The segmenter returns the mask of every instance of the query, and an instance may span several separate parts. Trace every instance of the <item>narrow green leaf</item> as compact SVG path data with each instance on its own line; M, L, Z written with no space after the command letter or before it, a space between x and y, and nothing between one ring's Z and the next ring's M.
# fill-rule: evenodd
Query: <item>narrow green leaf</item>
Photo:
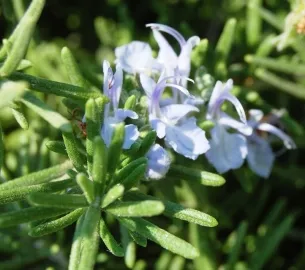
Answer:
M168 250L163 250L161 253L161 254L155 264L155 267L153 268L160 270L166 270L168 269L173 256L173 254L172 253L167 251Z
M275 34L269 34L259 45L259 46L256 51L255 55L258 57L265 57L269 55L272 51L275 46L274 40L275 36Z
M89 99L86 103L85 115L86 121L86 129L87 135L86 142L87 162L88 169L90 173L90 175L92 174L92 170L94 146L94 139L96 136L100 136L100 134L101 126L100 128L97 112L97 106L94 99Z
M44 207L28 207L30 208L25 208L20 210L8 212L3 214L0 214L0 228L4 228L13 226L24 223L40 220L44 219L58 216L71 211L70 209L63 209Z
M0 176L1 174L1 170L3 165L4 157L4 146L3 133L1 123L0 124Z
M20 108L14 106L14 108L11 108L12 112L13 115L16 121L17 121L21 128L26 130L30 127L29 126L28 122L25 116L20 109Z
M185 268L185 258L184 258L180 256L176 256L172 259L171 264L169 270L184 270Z
M265 8L254 5L249 4L249 6L248 8L252 9L257 10L262 18L263 19L268 23L281 32L284 30L284 25L283 20L279 19L274 13Z
M66 155L68 155L66 150L65 148L65 144L63 142L59 141L47 141L46 143L46 147L51 151L61 154L68 156Z
M224 184L225 180L222 176L215 174L203 171L197 169L189 168L179 165L172 164L168 174L170 176L181 178L192 181L197 181L204 185L209 186L220 186Z
M14 71L15 71L26 52L37 22L40 16L46 0L33 0L30 6L20 22L17 27L18 29L14 37L13 46L0 70L0 75L5 76L9 75Z
M104 94L103 96L96 98L95 101L97 109L97 118L99 122L99 127L101 127L103 126L104 116L105 105L109 102L109 100Z
M2 83L0 89L0 109L4 107L9 105L13 100L18 98L23 95L24 91L28 85L27 84L26 82L21 81L15 82L11 81L7 81L7 82Z
M260 57L253 55L247 55L246 54L245 59L246 62L255 64L261 67L269 68L269 69L289 74L293 74L297 76L304 76L305 74L305 66L304 64L300 64L290 63L283 60L279 60L269 57L271 58L265 57Z
M131 161L128 165L127 163L123 168L118 171L116 171L113 179L113 183L120 183L124 181L137 167L143 164L146 164L147 162L147 158L143 157Z
M39 237L56 232L74 223L85 211L85 209L77 209L58 219L47 222L39 225L31 229L28 234L33 237Z
M4 183L0 185L0 190L1 192L5 190L12 189L14 189L18 187L23 187L27 186L40 184L57 178L65 174L68 169L72 168L72 165L70 161L69 161L64 162L64 163L36 172L14 179L8 182Z
M78 208L87 207L88 205L86 198L82 195L74 194L60 194L42 193L38 192L29 196L29 198L30 202L36 205L47 206L51 206L61 208Z
M78 270L79 268L79 264L81 256L82 249L83 237L81 234L83 223L85 218L85 214L83 214L78 220L76 226L76 228L74 233L72 245L69 260L69 270Z
M80 71L75 59L72 53L69 48L65 47L64 47L61 52L61 58L63 62L71 82L75 85L78 86L86 88L88 88L88 86Z
M260 42L262 29L262 20L258 10L262 5L262 0L256 0L252 1L249 1L247 5L246 22L246 34L247 42L250 47L254 46Z
M32 63L28 60L24 59L23 58L17 68L17 71L21 71L26 69L30 67L32 67Z
M120 217L148 217L157 215L161 214L164 210L164 206L162 202L151 200L145 200L147 201L127 202L115 202L105 209L107 212Z
M37 192L54 192L58 191L74 186L75 184L73 180L67 179L69 180L57 181L43 184L28 186L23 186L10 189L1 191L0 196L0 204L3 204L15 201L18 201L23 199L30 194Z
M139 181L143 178L146 171L147 165L147 163L145 163L138 166L138 167L134 169L132 173L127 176L121 183L122 184L123 184L126 191L137 185Z
M82 270L83 269L89 270L94 268L97 253L99 244L99 240L100 238L98 232L99 223L101 215L101 210L91 205L88 209L86 213L83 225L80 234L83 238L82 245L82 251L78 269Z
M228 258L227 263L225 268L226 270L235 269L235 266L238 261L240 255L239 255L242 249L242 246L244 242L244 239L246 235L248 224L245 222L241 222L237 230L236 236L235 239L235 243L233 247L231 249Z
M123 248L119 245L109 230L105 222L101 216L99 227L99 233L101 238L105 245L112 254L119 257L123 257L124 256L124 252Z
M269 229L268 230L272 229L272 228L279 219L281 214L283 211L287 203L287 201L286 200L281 198L282 199L278 199L271 209L268 211L268 215L265 218L263 222L264 226L265 226Z
M8 78L15 81L18 80L22 80L28 82L30 91L32 90L48 94L53 94L73 99L80 100L84 101L90 98L99 98L102 94L97 91L91 91L87 89L69 84L57 82L41 78L18 72L13 72Z
M275 74L264 69L256 69L255 74L258 78L267 83L277 88L282 91L301 99L305 99L305 87L301 85L293 83L293 82L286 80L279 76L275 75Z
M254 252L250 258L249 263L249 268L255 270L262 269L265 264L270 258L280 243L280 242L289 231L291 228L293 224L295 219L295 215L291 214L281 221L281 223L272 230L264 237L264 241L261 241L259 247L257 247L256 252Z
M101 137L102 136L99 136L94 139L94 147L93 160L92 177L95 184L96 191L96 195L97 194L101 195L103 193L106 183L105 184L107 169L107 150L106 146Z
M108 191L102 199L101 206L101 208L105 208L106 207L115 201L119 198L124 194L124 186L119 184L117 184L108 190Z
M225 61L227 58L231 49L233 42L235 34L236 20L235 18L232 18L228 20L227 21L222 32L220 37L217 43L216 48L215 50L218 61Z
M193 259L199 256L198 250L188 243L181 239L173 235L153 224L141 218L118 218L119 221L128 229L132 231L140 234L146 238L158 244L164 248L183 257L190 259Z
M65 133L62 133L63 138L69 158L70 158L75 168L80 172L84 172L85 170L83 165L85 161L80 153L78 149L78 145L75 137L73 133L69 133L63 132Z
M133 110L136 104L136 96L134 95L130 95L132 96L129 96L124 105L124 109L131 110Z
M108 155L108 172L111 176L115 171L120 157L124 140L125 132L125 126L124 122L119 124L118 123L114 129L114 130L109 148Z
M87 178L85 174L81 173L79 174L77 174L76 180L78 184L84 193L85 196L88 202L89 203L93 202L94 198L94 189L93 182Z
M209 215L194 209L186 208L181 205L168 201L162 200L162 201L152 196L146 195L142 193L135 191L131 191L127 193L123 196L128 200L153 200L162 202L165 208L163 214L169 217L173 218L177 218L183 220L203 226L212 227L214 227L218 225L218 224L217 220L213 217Z
M124 250L124 258L125 264L129 269L133 269L136 259L136 245L132 240L130 236L129 232L124 226L120 224L120 226L121 238Z
M195 67L199 68L200 66L204 64L206 56L208 49L208 39L202 39L198 45L193 49L191 56L191 60Z
M134 242L139 245L143 247L146 247L147 245L147 239L136 232L129 231L129 233Z
M45 120L48 122L54 127L64 132L72 132L72 128L70 122L65 118L58 113L56 112L35 96L29 92L26 92L21 100L25 105L34 111L38 114Z
M140 157L145 156L147 152L148 152L151 147L155 142L157 136L155 131L150 131L143 139L140 147L137 153L137 156Z

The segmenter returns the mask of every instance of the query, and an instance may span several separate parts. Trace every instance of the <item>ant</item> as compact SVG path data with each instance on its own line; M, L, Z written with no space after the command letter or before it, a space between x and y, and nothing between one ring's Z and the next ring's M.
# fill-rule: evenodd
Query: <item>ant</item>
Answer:
M86 122L84 122L81 120L77 119L78 115L78 114L81 110L80 108L76 108L72 110L72 112L69 111L70 116L69 120L73 120L77 121L77 124L81 132L82 136L86 138L87 136L86 126L87 126Z

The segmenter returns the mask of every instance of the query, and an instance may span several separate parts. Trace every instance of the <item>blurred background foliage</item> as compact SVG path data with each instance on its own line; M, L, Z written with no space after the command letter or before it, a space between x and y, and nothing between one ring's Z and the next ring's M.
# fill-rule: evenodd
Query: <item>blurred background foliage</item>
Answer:
M304 191L305 187L304 150L305 81L304 76L305 58L304 39L301 35L294 44L279 53L269 40L283 32L284 19L290 10L289 1L265 0L225 0L221 1L205 0L170 0L138 1L109 0L103 1L65 1L53 0L46 3L27 57L33 64L27 73L61 82L70 82L60 59L60 52L63 46L69 47L73 52L85 76L95 87L100 88L102 80L101 63L103 59L114 61L114 48L134 40L149 41L157 49L149 29L145 28L146 23L156 22L166 24L178 30L186 37L193 35L209 39L209 48L203 63L193 62L193 72L202 64L213 78L222 80L232 77L236 86L235 90L246 110L257 107L268 113L274 108L287 110L282 124L296 142L298 149L281 155L276 161L270 179L264 180L253 174L246 166L225 174L226 184L219 188L209 188L191 182L168 177L164 181L144 183L143 188L157 195L209 213L217 218L219 225L214 228L203 228L176 220L167 230L187 239L200 250L201 256L193 261L188 260L160 249L160 247L150 242L147 248L137 247L136 258L129 257L129 261L119 260L102 248L98 256L97 269L126 269L128 265L134 269L243 269L305 269L305 244ZM6 158L3 173L9 179L59 163L63 160L60 156L48 151L44 145L46 138L56 140L61 134L32 112L22 106L21 110L31 126L25 132L20 128L10 112L0 111L0 119L5 135ZM28 236L22 225L20 230L12 229L1 230L0 253L0 269L65 269L72 241L73 226L55 234L37 239ZM237 20L232 48L226 61L227 68L225 74L218 70L214 60L216 44L227 20L233 17ZM13 0L9 1L3 0L0 9L0 37L8 37L30 1ZM40 94L46 103L69 118L69 112L55 96ZM165 218L155 217L155 222L164 228L170 223ZM214 171L201 156L197 164L205 164L204 170ZM273 66L263 61L259 57L275 61ZM115 235L120 234L115 224L112 230ZM253 17L252 3L258 7ZM280 87L270 79L275 75ZM286 86L280 79L293 84ZM259 34L253 38L252 31ZM20 207L17 203L10 207ZM184 163L190 162L181 158Z

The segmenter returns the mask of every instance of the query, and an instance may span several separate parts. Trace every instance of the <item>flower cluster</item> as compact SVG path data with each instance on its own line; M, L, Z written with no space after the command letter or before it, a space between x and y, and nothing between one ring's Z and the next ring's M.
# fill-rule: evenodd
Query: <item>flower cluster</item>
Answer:
M158 56L154 58L150 45L140 41L134 41L126 45L116 48L115 52L116 58L116 73L112 72L109 63L105 61L103 65L104 79L103 92L111 101L105 109L104 122L101 134L107 146L109 145L114 127L117 123L123 122L126 118L137 119L138 115L136 112L119 108L119 104L123 80L123 71L136 76L139 80L147 99L148 121L151 128L156 131L157 137L164 142L164 147L173 149L177 153L193 160L197 159L199 155L205 154L207 159L220 174L229 170L241 167L246 159L252 171L265 178L269 176L276 155L271 148L271 138L268 134L276 136L282 140L287 149L295 148L295 144L289 136L272 124L277 116L266 120L260 110L250 110L248 121L242 104L231 92L234 83L230 78L225 84L217 80L210 99L207 105L205 119L213 122L214 126L207 137L205 131L198 126L196 115L202 115L203 100L191 94L188 89L188 82L194 82L190 79L191 55L192 50L200 41L199 37L193 36L187 40L173 28L160 24L153 23L146 26L152 29L153 35L159 47ZM168 152L160 144L154 144L147 154L148 161L147 177L153 179L161 179L167 172L171 162ZM123 148L128 150L139 137L138 126L129 123L125 128L125 138ZM161 32L171 35L180 44L180 54L176 53ZM222 106L225 101L231 103L236 110L238 117L237 119L231 116L224 111ZM171 95L165 98L164 91L169 91Z

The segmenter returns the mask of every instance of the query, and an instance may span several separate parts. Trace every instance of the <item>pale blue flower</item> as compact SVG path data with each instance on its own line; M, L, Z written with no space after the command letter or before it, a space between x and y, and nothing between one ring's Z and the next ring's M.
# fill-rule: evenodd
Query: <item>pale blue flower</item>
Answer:
M115 75L113 72L108 61L104 61L103 64L104 81L103 88L104 93L110 100L110 104L105 104L104 121L103 126L101 131L101 135L106 145L109 146L111 141L112 136L115 126L119 123L123 122L127 117L133 119L137 119L138 115L134 111L123 109L118 109L122 87L123 77L123 73L121 67L117 64ZM125 125L125 136L123 146L124 149L129 149L139 136L139 132L136 126L132 124L128 124L130 125Z
M153 58L151 48L149 44L144 42L138 41L134 41L128 44L115 48L116 63L120 65L125 72L133 74L140 73L145 73L150 74L153 72L159 71L163 68L158 63L156 59Z
M196 159L201 154L205 153L209 148L209 144L205 136L205 132L198 127L196 123L196 119L193 117L188 118L188 114L194 112L200 111L194 106L186 104L177 104L171 103L160 106L161 99L163 92L166 87L172 87L183 93L187 96L191 96L188 91L188 90L181 86L174 83L166 82L174 77L167 77L159 79L158 84L152 79L142 74L140 77L143 88L147 94L149 106L149 119L151 127L156 131L159 138L164 138L167 145L173 148L176 152L185 156L191 159Z
M186 40L184 38L179 32L172 28L168 26L161 24L154 23L150 23L145 26L152 28L154 37L160 49L157 58L158 62L164 66L166 72L166 76L180 75L186 78L189 77L191 64L191 54L193 47L199 44L200 40L199 36L193 36ZM176 53L167 41L159 31L165 32L169 34L175 38L178 42L180 46L180 52L178 56ZM186 88L187 81L183 79L182 84ZM178 69L179 74L175 74L176 69Z
M169 170L171 161L168 152L162 147L158 144L154 144L150 149L146 155L148 159L148 165L146 173L146 178L154 180L158 180L164 177L168 171Z
M236 169L241 167L248 153L247 146L247 141L244 135L250 135L252 132L252 128L247 125L245 112L241 104L237 98L230 93L233 86L233 81L230 79L224 84L219 81L216 84L213 90L208 106L207 115L207 119L211 120L215 123L215 127L211 130L210 149L206 154L208 160L216 169L219 173L223 173L231 169ZM240 119L240 122L234 119L221 110L221 106L226 101L231 102L236 109ZM230 133L226 130L232 128L243 134Z
M251 135L247 137L247 144L248 152L247 159L250 169L260 176L266 178L270 175L273 164L275 159L275 155L271 147L269 138L260 137L258 132L267 132L278 137L283 141L285 148L290 149L296 148L296 146L292 139L280 129L266 122L262 122L263 116L262 111L258 110L249 110L250 118L248 123L253 129L254 131Z

